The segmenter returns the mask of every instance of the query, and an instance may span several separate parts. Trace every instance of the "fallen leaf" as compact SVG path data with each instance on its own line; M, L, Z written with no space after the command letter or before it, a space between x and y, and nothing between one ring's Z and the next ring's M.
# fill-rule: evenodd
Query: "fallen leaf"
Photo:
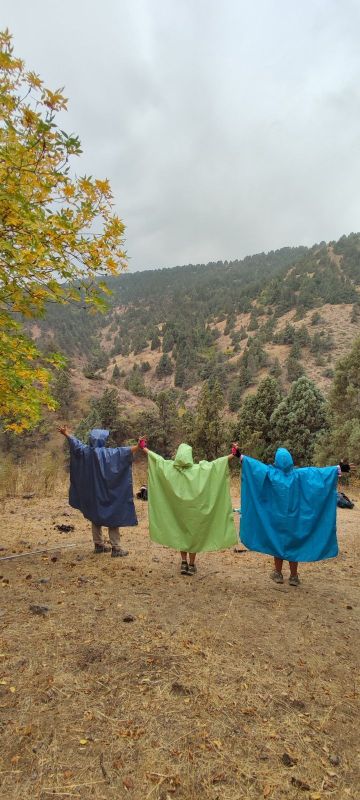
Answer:
M63 778L66 780L74 776L72 775L74 774L72 770L66 769L68 770L64 770L63 774Z

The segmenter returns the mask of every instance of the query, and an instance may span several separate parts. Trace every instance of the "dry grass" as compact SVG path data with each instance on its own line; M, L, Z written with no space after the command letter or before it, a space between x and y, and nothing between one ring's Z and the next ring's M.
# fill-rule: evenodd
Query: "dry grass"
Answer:
M359 799L358 697L359 509L339 512L341 557L331 562L303 566L301 587L277 586L269 582L270 559L248 553L207 554L199 557L199 572L193 579L179 576L178 556L149 542L147 530L147 505L138 503L139 527L123 533L131 554L124 560L92 555L88 524L78 513L68 509L63 490L49 498L36 497L27 501L9 498L3 503L2 556L12 552L77 542L75 549L0 563L2 576L1 707L1 749L0 797L9 800L81 798L99 800L180 800L280 800ZM50 607L44 617L32 614L28 605L35 603ZM72 534L59 534L54 525L69 522L76 527ZM134 485L140 484L145 474L138 467ZM123 622L125 614L133 614L134 622ZM294 763L286 767L286 753ZM234 503L239 498L234 484Z
M10 456L6 457L2 456L0 467L0 500L10 497L20 497L24 494L31 493L48 497L52 496L55 491L66 491L67 480L59 454L45 451L41 453L32 452L25 460L17 462Z

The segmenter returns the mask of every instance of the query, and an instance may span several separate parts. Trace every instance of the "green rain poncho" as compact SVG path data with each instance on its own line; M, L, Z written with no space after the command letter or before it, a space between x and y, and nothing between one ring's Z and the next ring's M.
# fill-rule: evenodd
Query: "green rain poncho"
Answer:
M150 538L154 541L179 551L194 552L214 551L228 548L237 543L237 538L234 524L230 494L230 483L228 461L226 456L210 462L202 461L198 464L193 464L192 449L188 444L180 444L174 460L166 460L152 451L148 451L149 478L148 482L149 522Z

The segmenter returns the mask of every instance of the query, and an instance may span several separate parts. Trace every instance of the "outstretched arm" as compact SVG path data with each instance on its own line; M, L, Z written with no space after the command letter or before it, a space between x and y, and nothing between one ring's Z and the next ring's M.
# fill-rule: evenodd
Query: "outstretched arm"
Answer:
M64 436L67 438L68 438L73 435L67 426L67 425L61 425L63 426L59 426L57 430Z

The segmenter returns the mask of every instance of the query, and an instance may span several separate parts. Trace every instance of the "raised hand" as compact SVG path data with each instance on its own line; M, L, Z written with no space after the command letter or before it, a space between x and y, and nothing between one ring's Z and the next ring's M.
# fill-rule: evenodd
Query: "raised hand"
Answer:
M57 428L58 432L59 432L66 437L71 436L70 431L67 425L62 425Z

